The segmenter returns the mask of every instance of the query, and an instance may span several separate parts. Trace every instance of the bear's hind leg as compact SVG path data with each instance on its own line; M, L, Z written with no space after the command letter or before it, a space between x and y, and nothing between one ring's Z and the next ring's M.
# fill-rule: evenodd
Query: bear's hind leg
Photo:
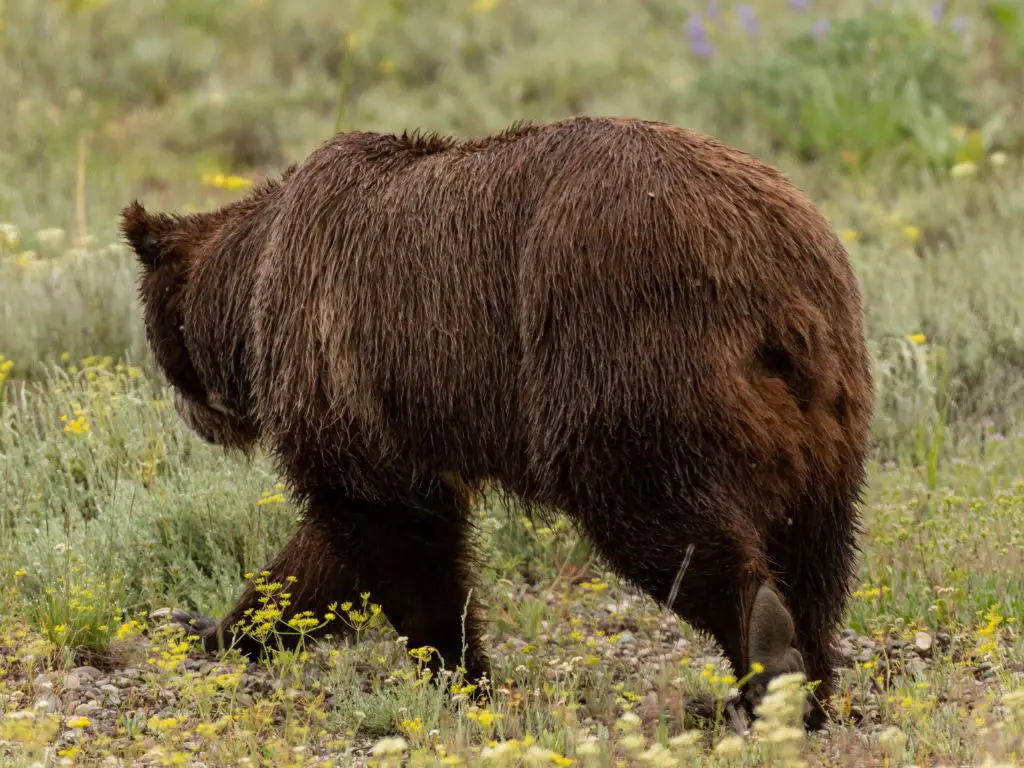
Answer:
M629 504L636 509L660 510L644 517L644 525L637 525L639 515L620 506L590 507L580 518L587 532L615 570L663 604L669 607L694 628L711 634L720 645L739 679L749 674L755 661L765 669L751 677L743 692L747 707L752 709L763 694L765 685L776 675L804 669L801 656L794 644L794 622L773 584L759 536L747 527L732 522L737 517L728 515L720 504L680 504L631 492Z
M834 691L838 656L836 645L854 574L857 550L858 516L854 506L858 497L855 491L837 492L831 497L820 489L818 494L810 495L795 507L793 516L796 524L782 527L770 543L770 550L779 588L792 611L797 645L803 655L809 682L816 684L807 725L813 729L822 728L828 716L829 701Z

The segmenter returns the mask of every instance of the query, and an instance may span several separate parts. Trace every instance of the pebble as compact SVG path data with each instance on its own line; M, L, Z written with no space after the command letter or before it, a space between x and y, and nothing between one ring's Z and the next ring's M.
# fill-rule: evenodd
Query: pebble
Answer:
M848 663L854 660L856 656L856 651L853 645L848 638L843 638L838 645L839 652L844 661Z
M928 632L920 631L915 634L914 645L919 653L928 654L930 653L932 645L932 637Z
M907 672L913 676L918 678L924 676L927 670L927 665L924 660L915 656L908 659L905 664Z
M82 679L86 679L91 681L99 679L103 675L100 671L94 667L86 665L73 669L72 673L77 675Z
M37 688L46 689L52 688L52 680L55 673L44 673L37 676L34 681L34 684Z
M75 716L86 716L93 714L101 709L101 704L94 700L89 700L91 701L84 702L76 706L74 712Z
M75 673L71 672L64 678L64 686L65 690L77 690L81 688L83 683L82 679Z
M56 697L51 694L40 697L33 705L33 709L42 712L54 712L57 708L59 702Z

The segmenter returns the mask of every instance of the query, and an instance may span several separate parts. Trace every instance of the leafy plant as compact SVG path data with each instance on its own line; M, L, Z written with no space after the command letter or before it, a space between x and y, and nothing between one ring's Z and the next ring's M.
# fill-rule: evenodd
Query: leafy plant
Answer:
M881 157L946 170L956 159L966 141L989 143L999 127L998 119L986 124L979 134L966 134L958 126L982 122L981 112L964 74L969 61L962 40L951 30L933 24L916 14L874 7L860 16L835 20L826 34L806 30L784 41L773 57L750 53L713 62L699 75L694 94L723 131L750 121L766 132L776 146L806 160L830 156L850 167L861 167Z

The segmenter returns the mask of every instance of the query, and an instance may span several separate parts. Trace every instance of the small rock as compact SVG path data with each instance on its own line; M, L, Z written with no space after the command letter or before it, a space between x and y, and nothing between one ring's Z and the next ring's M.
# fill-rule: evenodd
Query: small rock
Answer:
M848 638L843 638L838 645L839 652L843 660L848 663L854 660L856 656L855 648Z
M924 660L916 656L908 659L905 663L905 668L907 672L914 677L919 678L925 675L927 670L927 666Z
M72 672L67 675L64 680L64 690L76 690L82 687L82 680L78 675Z
M920 654L930 654L932 646L932 637L928 632L920 631L915 634L914 641L914 645Z
M102 673L94 667L88 665L79 667L73 670L72 673L78 675L80 679L87 680L96 680L102 677Z
M33 709L39 712L45 712L47 713L56 711L58 704L56 697L52 695L45 695L36 700L36 701L33 705Z
M77 716L87 716L101 710L101 705L98 701L90 700L91 701L84 702L76 706L74 714Z
M101 691L108 694L118 694L119 690L117 686L108 683L100 686L99 689Z
M52 687L52 683L53 673L44 673L37 676L34 681L35 687L48 690Z
M634 637L632 633L628 631L624 631L619 634L619 643L622 644L632 643L634 641Z

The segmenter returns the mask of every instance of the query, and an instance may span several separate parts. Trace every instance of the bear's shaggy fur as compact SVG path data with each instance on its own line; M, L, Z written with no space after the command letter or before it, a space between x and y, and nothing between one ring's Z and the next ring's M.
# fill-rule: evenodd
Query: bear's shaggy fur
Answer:
M140 287L150 348L176 392L176 406L188 425L209 442L246 450L260 444L275 457L306 515L269 570L274 580L297 576L290 610L325 614L328 604L369 591L410 646L432 645L450 667L462 658L471 677L488 669L469 555L469 490L489 479L527 501L562 509L589 536L617 572L671 607L691 625L716 637L739 677L757 662L765 668L747 689L755 699L773 674L804 669L824 699L833 690L833 642L852 576L873 401L859 290L846 253L824 216L780 172L717 140L660 122L581 116L544 125L517 125L490 137L462 141L434 136L353 132L335 136L283 175L215 212L183 216L147 213L136 201L123 211L122 230L143 265ZM229 616L202 629L211 649L259 598L250 586ZM691 558L676 591L672 589L687 549Z

